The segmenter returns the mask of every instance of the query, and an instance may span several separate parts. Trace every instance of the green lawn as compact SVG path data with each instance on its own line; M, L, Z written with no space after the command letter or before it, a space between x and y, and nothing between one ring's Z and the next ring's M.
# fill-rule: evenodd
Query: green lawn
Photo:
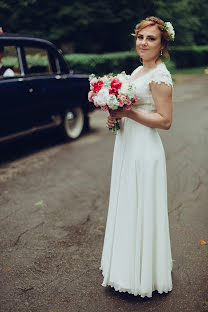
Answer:
M187 68L181 69L174 69L170 70L171 74L205 74L205 70L207 69L208 71L208 66L204 66L202 67Z

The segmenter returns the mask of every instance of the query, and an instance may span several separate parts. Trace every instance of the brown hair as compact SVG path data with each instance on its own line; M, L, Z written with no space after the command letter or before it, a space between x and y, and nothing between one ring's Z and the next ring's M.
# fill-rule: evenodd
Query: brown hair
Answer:
M136 37L140 31L148 26L150 26L157 25L159 30L161 31L161 43L164 47L163 50L163 54L166 58L170 59L170 56L168 52L168 41L171 39L167 31L168 30L163 29L164 25L165 22L161 19L157 17L151 16L152 17L148 17L141 21L140 23L136 25L135 29L135 33L133 34L132 35Z

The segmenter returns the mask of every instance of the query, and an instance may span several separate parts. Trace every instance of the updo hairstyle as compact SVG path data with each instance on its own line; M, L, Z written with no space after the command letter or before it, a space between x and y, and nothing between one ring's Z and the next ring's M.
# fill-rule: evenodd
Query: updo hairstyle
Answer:
M161 19L157 17L151 16L152 17L148 17L141 21L140 23L136 25L134 34L131 34L136 37L137 37L139 32L143 29L149 26L157 25L159 30L161 31L161 43L164 47L162 51L163 51L164 58L165 57L169 59L170 59L170 56L168 52L168 41L171 39L166 29L163 30L163 27L165 22Z

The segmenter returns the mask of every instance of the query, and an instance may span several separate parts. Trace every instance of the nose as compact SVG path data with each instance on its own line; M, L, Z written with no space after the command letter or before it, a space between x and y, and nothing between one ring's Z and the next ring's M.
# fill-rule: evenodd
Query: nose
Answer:
M141 42L142 45L146 45L146 43L147 43L145 38L143 38Z

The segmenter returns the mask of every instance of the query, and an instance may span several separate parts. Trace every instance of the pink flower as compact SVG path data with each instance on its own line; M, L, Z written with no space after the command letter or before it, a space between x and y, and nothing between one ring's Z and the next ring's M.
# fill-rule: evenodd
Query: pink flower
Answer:
M123 101L123 105L124 105L127 99L126 96L122 95L118 95L118 97L121 101L122 103Z
M93 83L94 87L94 92L97 93L100 91L103 85L104 84L102 80L98 80L97 82Z
M101 110L103 111L107 111L108 109L108 105L106 104L105 106L101 106Z
M116 88L112 88L109 90L109 94L115 94L113 95L118 96L118 90Z
M111 82L111 87L114 88L118 89L121 88L122 83L120 82L118 78L114 78Z
M122 107L124 106L124 102L123 101L119 101L119 106Z
M130 105L125 105L123 108L124 111L131 110L132 108L132 104Z
M88 98L89 102L94 102L94 100L92 98L93 92L94 94L93 90L92 90L88 92Z
M134 96L133 102L134 104L137 100L138 98L135 94Z

